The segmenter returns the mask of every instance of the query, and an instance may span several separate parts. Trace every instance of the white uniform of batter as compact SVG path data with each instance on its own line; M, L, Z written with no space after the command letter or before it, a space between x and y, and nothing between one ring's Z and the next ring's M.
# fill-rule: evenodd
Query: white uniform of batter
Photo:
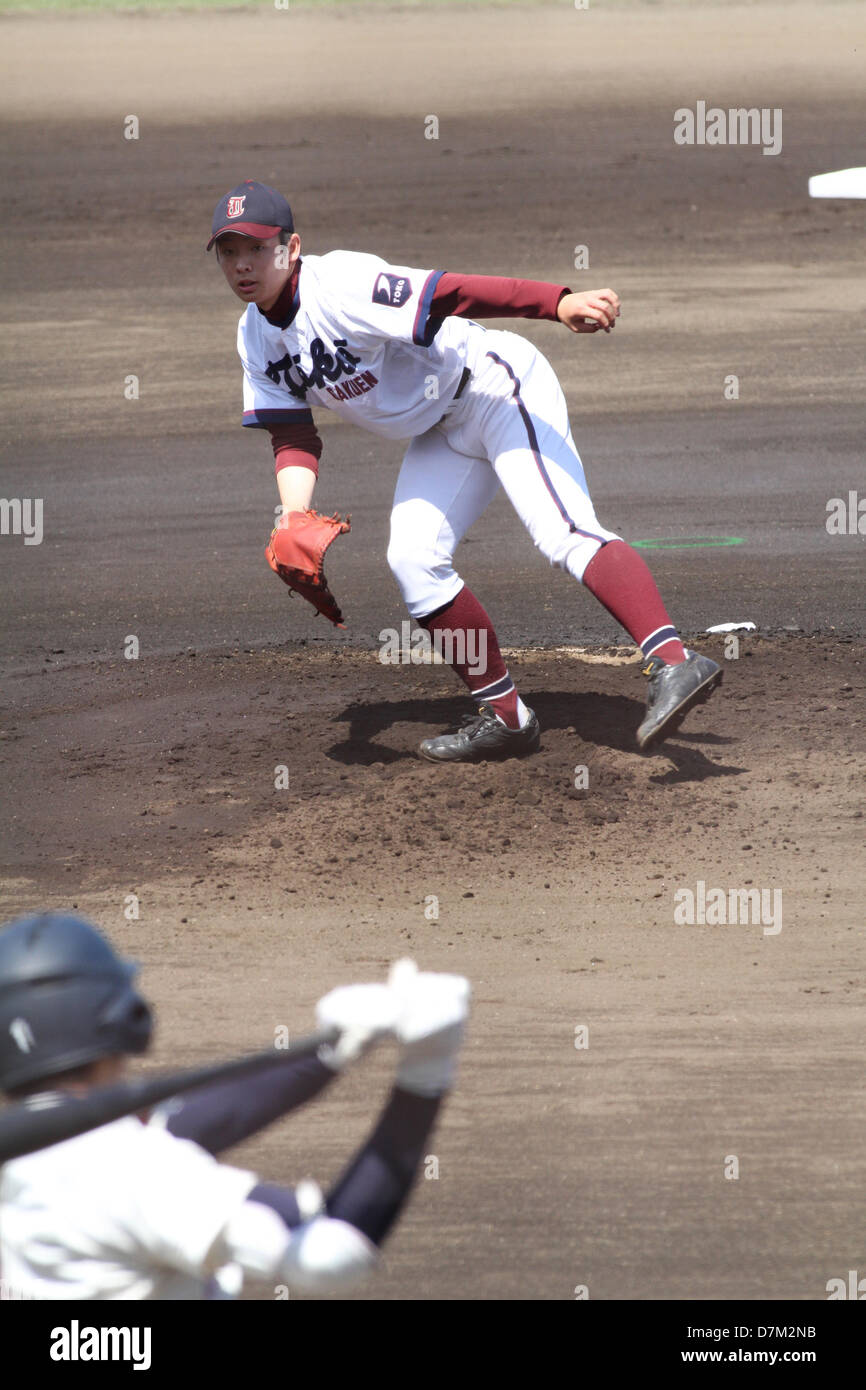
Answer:
M198 1145L169 1133L158 1110L147 1125L131 1116L5 1164L0 1171L0 1267L5 1287L13 1298L47 1300L199 1300L238 1291L244 1274L272 1278L291 1288L335 1290L358 1279L376 1262L376 1250L356 1228L321 1214L321 1192L310 1182L296 1188L297 1205L310 1220L290 1233L274 1211L247 1198L260 1179L253 1173L222 1164Z
M390 265L372 254L338 251L302 259L294 316L285 328L275 326L251 303L240 320L237 347L244 366L244 424L258 428L308 419L310 406L324 406L365 429L390 439L412 438L396 486L387 557L411 617L420 618L450 602L464 585L453 564L454 549L502 485L538 549L555 565L578 578L604 542L619 538L599 525L571 433L563 391L550 364L526 338L454 316L431 320L428 311L440 272ZM466 368L471 374L458 399L454 400Z

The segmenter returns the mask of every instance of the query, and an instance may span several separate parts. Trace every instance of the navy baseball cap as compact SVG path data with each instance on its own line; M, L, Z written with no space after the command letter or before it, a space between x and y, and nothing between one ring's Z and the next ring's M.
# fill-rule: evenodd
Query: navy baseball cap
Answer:
M222 198L215 209L212 224L212 233L206 249L210 250L215 240L224 233L232 232L265 240L283 231L294 232L294 221L289 203L279 192L254 180L245 180Z

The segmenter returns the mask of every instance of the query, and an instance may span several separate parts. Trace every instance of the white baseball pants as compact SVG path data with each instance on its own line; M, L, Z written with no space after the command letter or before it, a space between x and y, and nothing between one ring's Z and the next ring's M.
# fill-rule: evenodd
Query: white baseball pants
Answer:
M565 397L552 367L529 341L511 332L487 331L475 325L466 362L473 374L461 398L450 407L437 425L411 441L396 484L387 557L410 615L418 620L456 598L464 582L452 565L455 547L502 486L539 550L556 566L566 569L580 581L591 558L605 542L620 538L598 524L569 426Z

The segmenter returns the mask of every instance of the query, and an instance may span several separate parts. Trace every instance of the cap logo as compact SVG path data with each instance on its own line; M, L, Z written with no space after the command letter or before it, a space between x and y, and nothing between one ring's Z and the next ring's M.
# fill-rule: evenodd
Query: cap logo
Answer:
M238 217L243 213L246 198L246 194L242 196L233 196L228 199L227 208L227 216L229 219Z

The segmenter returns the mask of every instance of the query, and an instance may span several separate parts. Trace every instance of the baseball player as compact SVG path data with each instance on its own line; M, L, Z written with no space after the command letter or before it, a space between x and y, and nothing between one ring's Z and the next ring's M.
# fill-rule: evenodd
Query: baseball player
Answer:
M279 1060L250 1076L212 1084L141 1116L129 1116L7 1163L0 1170L0 1276L16 1297L55 1300L200 1299L238 1290L245 1272L297 1291L328 1292L352 1286L375 1269L379 1249L405 1203L444 1095L453 1084L470 988L461 976L419 973L411 961L395 964L388 984L351 985L331 991L317 1006L318 1025L340 1029L338 1042L309 1057ZM137 966L119 957L95 926L73 916L43 913L0 928L0 1090L41 1109L63 1096L115 1082L122 1076L128 1056L146 1050L152 1031L151 1011L132 983ZM400 1047L393 1089L371 1134L326 1196L310 1181L289 1189L262 1182L254 1173L224 1165L214 1156L318 1094L372 1043L390 1035Z
M323 553L348 522L319 516L311 507L322 448L311 410L322 406L386 439L411 439L396 485L387 558L407 608L466 685L479 709L458 732L423 740L419 752L435 762L527 755L539 748L539 722L514 687L487 612L453 566L454 549L502 485L539 551L589 589L642 648L649 685L646 714L636 734L640 749L650 749L674 730L691 707L706 698L722 679L719 664L684 647L643 558L597 520L571 432L563 392L549 363L527 340L512 333L485 329L475 319L511 318L556 320L577 334L611 332L621 311L619 297L609 288L577 294L560 285L392 265L373 255L342 250L303 257L290 206L278 191L249 179L226 194L215 208L210 241L232 291L245 303L236 341L243 366L244 426L270 431L283 513L265 553L279 576L340 626L343 618L323 574Z

